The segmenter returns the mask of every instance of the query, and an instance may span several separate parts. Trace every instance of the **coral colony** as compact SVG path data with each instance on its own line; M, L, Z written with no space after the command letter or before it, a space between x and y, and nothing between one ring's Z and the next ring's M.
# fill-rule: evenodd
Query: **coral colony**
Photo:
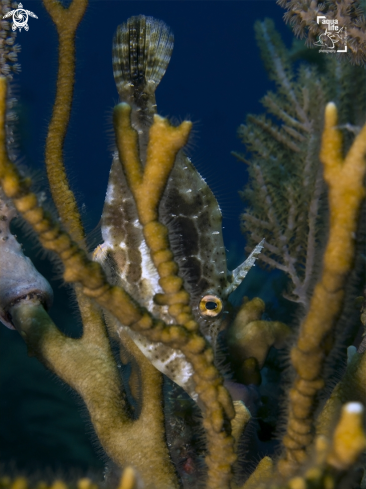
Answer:
M362 266L358 253L362 237L358 224L364 195L366 136L364 93L332 93L332 87L325 89L315 68L304 65L294 75L290 58L270 20L257 24L257 37L269 75L276 83L277 93L270 93L262 100L268 113L282 122L279 127L271 116L250 116L239 132L250 154L236 155L249 165L250 181L243 194L248 206L242 217L251 253L247 260L232 272L227 270L219 207L212 192L183 151L192 123L184 120L178 127L156 114L155 91L168 65L173 47L173 35L164 22L145 16L133 17L118 27L113 44L113 67L120 103L114 108L115 149L102 218L103 243L88 254L83 226L74 196L69 187L63 163L63 143L71 109L75 64L74 35L87 7L87 0L73 0L66 10L58 0L42 0L59 34L59 66L56 99L47 137L45 159L51 193L60 218L56 221L42 208L29 180L17 170L12 152L12 108L14 104L7 83L17 69L16 58L19 51L7 21L1 22L0 69L0 167L1 195L0 320L23 337L29 351L79 394L88 410L95 432L110 462L104 486L123 489L192 487L260 489L327 489L364 487L362 454L366 448L364 403L366 396L366 362L364 341L350 352L348 366L329 397L318 402L327 382L326 366L331 360L348 299L347 287L356 267ZM83 325L83 336L76 340L61 333L47 313L52 301L52 289L23 253L8 225L17 214L30 224L43 247L55 253L63 263L63 279L74 286ZM289 275L288 297L301 305L303 318L297 332L284 323L262 317L266 306L260 298L245 299L237 309L227 301L257 259ZM267 359L286 345L290 351L291 384L286 397L271 387L271 366ZM260 426L270 426L280 403L287 416L276 442L256 436ZM364 80L363 70L331 58L325 67L333 78L351 75L352 80ZM25 478L1 476L1 487L26 488L34 484ZM351 42L353 60L362 63L362 40ZM339 3L338 10L347 12L349 24L358 8L354 1L350 10ZM97 487L91 479L82 479L74 483L84 489ZM2 15L17 7L1 0ZM118 345L119 359L112 352L111 341ZM288 14L288 21L305 27ZM170 380L163 392L163 375ZM296 2L290 2L290 12L295 12ZM67 487L58 480L52 487ZM311 21L296 9L296 15Z

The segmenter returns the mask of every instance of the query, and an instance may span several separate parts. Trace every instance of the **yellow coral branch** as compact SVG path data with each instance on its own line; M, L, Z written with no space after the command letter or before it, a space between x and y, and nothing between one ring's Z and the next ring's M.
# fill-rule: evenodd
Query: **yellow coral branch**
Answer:
M231 421L232 431L232 435L235 441L235 448L237 452L240 439L245 430L246 427L251 418L251 414L242 401L234 401L235 417Z
M174 163L177 152L186 143L191 127L191 123L186 121L176 128L170 125L167 120L155 115L153 124L150 129L145 168L143 170L139 159L137 132L132 128L130 120L132 110L128 104L122 103L115 108L114 115L114 120L116 139L120 160L130 188L135 199L139 220L143 226L144 235L160 277L159 282L167 297L157 297L159 302L170 306L169 311L178 323L191 331L197 331L199 325L193 319L191 310L189 306L189 296L184 289L182 279L177 276L178 267L172 259L172 253L170 252L167 228L158 221L158 206Z
M332 449L327 458L327 462L338 470L345 470L352 466L357 460L360 455L366 448L366 439L363 427L363 415L364 409L360 403L349 403L343 406L341 416L333 436Z
M273 475L273 463L271 457L265 456L259 463L255 470L241 488L242 489L256 489L265 487L267 481L269 481Z
M237 313L235 318L228 327L226 333L226 338L228 349L235 372L236 379L241 383L246 384L254 384L259 385L261 381L261 377L260 370L263 366L269 350L273 346L276 348L283 348L291 332L290 328L283 323L276 321L268 321L260 320L265 308L264 302L259 298L255 298L250 301L245 297L242 305Z
M138 481L138 477L135 470L131 467L126 467L122 474L121 479L119 485L117 489L138 489L139 486Z
M59 65L57 80L56 98L46 140L45 159L48 179L53 200L57 208L63 224L70 234L72 238L82 249L86 250L85 233L75 197L69 185L63 161L63 145L70 117L75 77L75 33L88 5L88 0L74 0L66 10L58 0L42 0L56 26L59 37ZM98 309L82 293L79 286L74 286L80 311L83 325L101 323L102 319Z
M240 308L234 320L229 326L227 330L227 340L230 351L238 362L246 359L253 358L257 360L259 368L262 369L270 347L283 348L287 339L291 333L290 328L285 324L278 321L265 321L260 319L265 309L265 303L259 298L254 298L253 300L244 302Z
M231 472L231 466L236 458L233 448L234 440L225 430L225 418L233 419L235 413L230 397L223 385L223 381L218 371L213 364L213 352L198 332L198 324L194 321L189 303L189 295L184 289L182 280L177 274L178 267L173 260L169 245L167 228L158 221L158 206L178 152L186 142L191 128L191 122L184 122L178 127L171 126L167 120L155 115L153 124L150 129L145 168L143 170L138 153L138 139L136 131L131 127L131 107L123 102L116 107L114 113L114 121L119 157L136 204L139 220L143 226L143 232L154 263L157 268L160 278L159 282L165 293L155 297L159 303L169 305L169 311L176 321L190 333L190 342L186 343L175 325L154 339L167 344L173 339L191 363L195 372L194 378L197 392L204 407L204 424L208 439L209 454L206 460L208 467L208 488L223 488L229 483ZM195 348L199 348L198 355Z
M59 65L56 96L51 120L46 141L45 158L47 173L53 200L57 208L62 221L71 236L82 248L86 249L85 242L85 234L75 198L69 186L63 160L63 145L70 117L74 83L75 67L75 33L88 5L88 0L74 0L66 10L58 0L42 0L56 26L59 37Z
M324 166L324 177L329 187L330 219L330 233L324 257L322 276L314 291L307 317L301 326L298 341L290 354L297 376L290 393L289 417L286 434L283 441L285 448L285 456L279 463L278 468L281 474L286 475L293 473L297 466L307 458L306 450L313 438L313 413L316 393L322 388L324 383L321 377L322 368L327 352L324 342L331 331L340 312L344 295L344 285L346 277L352 266L354 250L354 238L356 230L358 213L365 191L363 181L366 170L365 156L366 152L366 124L358 135L344 160L341 153L341 132L336 128L337 120L337 112L335 104L331 103L326 106L325 123L322 141L321 160Z

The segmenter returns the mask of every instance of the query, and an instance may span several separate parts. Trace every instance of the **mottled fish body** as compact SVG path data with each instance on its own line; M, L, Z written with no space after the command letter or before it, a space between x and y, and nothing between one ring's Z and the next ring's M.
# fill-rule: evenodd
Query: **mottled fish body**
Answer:
M221 325L225 302L229 294L236 286L234 278L241 274L227 273L226 258L222 235L222 218L219 206L211 190L186 156L180 150L159 206L159 220L168 228L170 246L179 269L178 275L184 280L184 286L191 298L190 304L195 318L203 335L214 345ZM114 153L102 218L102 234L104 242L94 253L94 258L101 262L112 283L121 286L140 304L156 317L163 320L168 324L173 324L174 320L168 313L168 307L155 304L154 295L163 292L159 284L159 276L150 256L138 217L135 202L126 180L117 152ZM156 112L155 91L168 65L173 47L173 35L164 23L149 17L140 16L130 18L127 22L118 27L113 44L113 72L121 101L131 105L131 122L138 135L140 162L145 167L149 130ZM194 387L192 367L181 352L159 343L153 343L123 325L116 328L128 334L153 365L184 389L193 399L197 399Z

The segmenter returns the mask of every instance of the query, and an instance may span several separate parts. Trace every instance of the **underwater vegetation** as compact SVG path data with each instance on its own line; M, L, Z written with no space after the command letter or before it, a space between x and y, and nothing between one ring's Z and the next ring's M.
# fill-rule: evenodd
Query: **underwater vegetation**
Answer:
M113 118L116 144L101 223L102 243L93 251L88 250L82 220L64 168L63 146L72 104L75 63L75 33L87 6L87 0L74 0L66 10L57 0L42 0L59 34L59 65L56 99L46 141L45 161L50 188L58 215L57 219L44 210L27 177L13 162L11 126L13 102L6 77L16 69L16 50L7 22L2 27L3 65L0 81L0 166L1 196L0 315L3 323L21 334L30 353L81 395L99 440L110 461L104 486L124 489L189 487L261 489L346 488L361 486L366 444L364 425L366 359L363 346L349 351L350 360L333 392L326 392L326 368L332 349L362 235L357 227L364 194L366 139L362 91L358 91L359 101L350 100L350 87L325 89L315 68L301 67L296 80L289 57L269 20L257 25L257 31L268 71L277 84L278 94L268 94L264 101L271 114L284 122L280 128L272 118L250 117L240 132L252 156L239 156L250 164L250 186L243 194L250 204L242 219L253 249L247 260L233 271L227 270L221 225L221 213L215 197L183 151L192 125L188 120L176 126L157 114L155 91L168 65L173 47L173 35L164 22L145 16L132 17L118 27L113 43L113 71L121 103L115 107ZM34 230L43 248L56 254L63 268L64 281L73 284L83 326L82 336L74 339L62 333L47 314L52 302L52 288L22 251L8 225L15 215L20 215ZM265 305L261 298L245 299L238 309L230 305L228 298L262 254L264 261L290 275L290 298L301 303L301 323L297 330L264 315ZM327 68L342 79L362 80L363 72L331 60ZM1 486L26 488L32 484L23 477L13 480L5 475L0 480ZM275 350L291 347L289 373L281 366L281 357ZM73 483L81 489L97 487L92 481L83 479ZM0 3L5 14L12 6L4 0ZM36 487L48 487L39 477ZM66 487L58 480L52 487ZM282 416L282 426L275 420Z
M291 25L295 35L301 39L306 39L307 46L312 47L317 39L324 31L323 27L318 20L318 16L324 16L328 20L333 20L337 22L339 31L346 32L347 39L345 43L341 38L337 40L341 49L347 44L347 56L351 62L357 65L364 65L366 61L366 26L365 9L366 5L364 0L346 0L342 1L330 0L323 2L316 0L278 0L278 4L287 10L284 16L285 21Z
M318 265L324 250L329 217L327 198L327 189L320 160L321 134L324 123L324 112L327 102L332 99L337 105L339 124L342 129L344 152L349 150L355 134L366 121L366 81L364 68L339 61L332 57L327 57L320 72L317 65L302 62L295 71L291 51L287 50L274 28L273 22L267 20L255 24L257 40L268 75L276 83L277 93L268 92L261 102L268 113L260 116L248 115L246 124L240 126L238 134L252 156L234 153L236 157L248 165L250 180L242 195L247 205L242 217L243 230L248 240L248 251L254 247L261 236L265 238L264 249L260 257L269 267L281 270L289 276L292 283L285 297L307 308L313 288L320 272ZM363 262L352 268L363 269Z

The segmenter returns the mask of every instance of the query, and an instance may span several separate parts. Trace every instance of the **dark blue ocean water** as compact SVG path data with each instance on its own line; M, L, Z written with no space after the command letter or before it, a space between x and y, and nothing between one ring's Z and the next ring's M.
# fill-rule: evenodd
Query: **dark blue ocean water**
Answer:
M76 53L77 65L74 104L65 150L65 160L72 187L76 191L79 204L83 206L88 230L92 229L99 221L106 189L113 142L111 112L118 99L112 72L111 53L112 39L117 26L132 15L145 14L164 20L175 34L175 45L171 62L157 92L158 114L181 120L189 117L194 123L188 151L195 165L213 189L223 210L226 243L240 240L239 215L243 208L238 192L246 181L246 168L229 153L234 150L241 151L242 147L236 135L237 128L248 113L258 113L262 111L259 101L270 87L254 37L253 24L257 19L272 18L287 43L292 39L291 30L282 22L283 10L272 1L92 1L77 33ZM44 142L54 100L57 63L56 32L41 2L32 0L27 7L38 15L38 19L29 18L29 32L22 31L17 38L23 49L19 56L23 72L14 80L19 89L19 99L23 109L21 151L25 163L32 168L43 168Z

